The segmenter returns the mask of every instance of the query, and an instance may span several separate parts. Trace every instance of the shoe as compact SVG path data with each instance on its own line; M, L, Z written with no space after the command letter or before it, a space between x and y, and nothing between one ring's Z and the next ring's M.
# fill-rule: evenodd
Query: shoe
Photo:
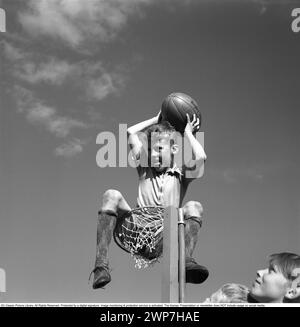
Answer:
M102 288L111 281L111 277L109 271L108 266L101 266L99 267L95 267L91 274L94 273L94 279L92 287L95 289ZM91 275L90 276L91 278Z
M186 283L189 283L198 284L202 283L208 278L209 274L209 273L206 267L200 265L192 258L188 258L186 261Z

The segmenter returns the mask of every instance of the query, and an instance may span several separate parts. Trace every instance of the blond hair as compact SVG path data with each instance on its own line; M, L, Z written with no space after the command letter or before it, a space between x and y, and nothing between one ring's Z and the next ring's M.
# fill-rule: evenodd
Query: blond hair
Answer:
M244 303L248 302L248 298L249 290L246 286L239 284L232 283L228 283L224 285L218 290L209 297L205 302L216 303Z

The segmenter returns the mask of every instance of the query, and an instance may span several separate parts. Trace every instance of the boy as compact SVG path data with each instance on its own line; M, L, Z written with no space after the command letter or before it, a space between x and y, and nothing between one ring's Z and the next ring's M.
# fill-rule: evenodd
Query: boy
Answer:
M174 139L175 129L167 122L161 122L161 113L154 117L128 128L128 139L134 159L136 163L139 177L139 182L137 202L138 207L173 205L180 208L189 184L192 180L201 176L206 155L203 148L194 136L200 127L199 120L194 114L192 122L187 114L187 122L183 136L189 141L194 157L195 167L192 171L189 165L184 165L180 168L175 165L174 158L175 154L180 150ZM97 246L95 267L93 271L94 275L93 289L101 288L111 281L108 258L108 248L115 228L120 222L124 216L130 214L131 209L122 194L116 190L109 190L104 193L98 219L97 232ZM192 256L197 240L199 230L201 226L203 209L201 203L194 201L189 201L182 207L186 226L185 230L186 252L186 283L203 283L208 276L208 271L205 267L198 265ZM148 153L151 163L145 167L142 164L144 154L142 141L137 134L147 129L147 136L152 137ZM163 250L158 246L156 250L157 256Z
M237 288L238 284L231 284L231 288L235 285L234 289L239 290L239 298L247 298L246 302L251 303L300 303L300 281L295 284L294 281L300 273L300 256L292 253L279 253L277 254L271 254L269 261L269 267L261 270L258 270L256 279L248 290L244 287ZM237 303L236 299L234 298L236 293L232 292L231 296L227 291L226 296L220 296L220 290L223 290L224 285L221 289L216 292L208 299L204 302L225 303Z
M257 301L263 303L300 303L300 281L294 285L293 281L298 277L293 274L298 275L300 274L300 255L291 253L281 253L277 254L270 255L269 266L270 267L257 271L257 277L250 289L249 296L249 302ZM299 273L297 274L297 269Z
M231 283L229 283L224 285L203 302L206 303L247 303L248 299L249 290L246 286L239 284Z

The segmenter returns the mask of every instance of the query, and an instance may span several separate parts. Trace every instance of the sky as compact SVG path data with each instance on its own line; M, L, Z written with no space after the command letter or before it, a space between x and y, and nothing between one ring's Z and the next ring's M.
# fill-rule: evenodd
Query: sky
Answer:
M209 269L210 275L204 284L186 286L186 303L200 303L225 283L234 282L250 286L256 275L256 269L265 268L269 254L280 252L300 252L299 157L300 142L299 121L300 34L291 30L293 8L300 7L299 1L118 0L50 0L1 0L0 5L6 12L6 32L0 34L0 72L1 76L0 99L0 267L6 271L7 292L1 294L3 302L44 302L157 303L161 297L161 263L145 270L136 270L132 258L112 243L110 251L111 281L104 290L93 290L87 279L95 261L97 213L100 207L102 195L107 189L118 189L133 208L136 202L138 180L136 170L130 167L98 167L95 157L101 146L95 142L99 133L109 131L118 136L119 124L131 125L157 115L164 97L173 92L186 92L198 102L203 118L201 130L205 136L205 150L207 157L204 176L191 184L184 201L193 200L200 201L204 208L204 220L194 258Z

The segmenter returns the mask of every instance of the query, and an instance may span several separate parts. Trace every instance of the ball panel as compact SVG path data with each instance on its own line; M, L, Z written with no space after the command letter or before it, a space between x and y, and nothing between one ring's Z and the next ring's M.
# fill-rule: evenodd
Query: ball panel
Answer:
M196 103L193 99L188 96L182 97L184 96L180 95L174 94L173 99L173 101L179 109L184 117L185 125L186 123L186 117L185 115L187 112L192 120L194 113L198 119L199 117L200 124L201 126L201 114L196 104L194 103Z
M176 130L181 129L182 122L182 118L181 113L177 108L175 103L173 102L172 98L169 98L167 110L165 112L165 116L166 120L170 122L170 124L174 126Z
M180 102L182 106L182 109L185 110L188 108L191 112L198 113L199 111L197 103L191 98L189 96L177 95L177 94L172 97L178 99L177 102Z
M172 101L178 117L178 123L179 127L183 128L184 129L187 122L186 113L187 113L183 106L183 104L174 97L172 97ZM183 125L185 126L182 126Z
M189 115L192 120L194 113L198 119L199 118L201 126L201 113L195 100L194 100L189 96L183 93L173 93L166 97L162 104L161 112L163 120L169 121L171 125L173 125L177 131L183 133L187 122L186 114L190 114Z

